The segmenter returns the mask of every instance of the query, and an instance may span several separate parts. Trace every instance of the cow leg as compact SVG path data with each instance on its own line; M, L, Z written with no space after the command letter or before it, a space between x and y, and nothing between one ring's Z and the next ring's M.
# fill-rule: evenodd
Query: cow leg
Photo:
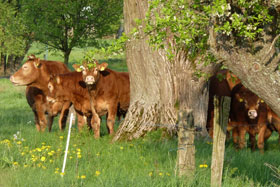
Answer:
M54 116L50 114L48 114L47 117L47 124L49 132L51 132L53 122Z
M266 128L267 127L265 123L264 126L263 124L259 132L258 141L257 143L258 147L259 148L261 153L264 153L264 139Z
M244 128L239 128L239 148L242 149L245 147L246 142L245 137L246 133L246 129Z
M67 118L69 113L69 109L71 105L71 102L66 102L62 105L64 106L62 107L59 119L59 126L60 130L64 130L66 126Z
M115 120L117 112L117 106L111 106L109 110L108 111L107 123L107 127L109 130L109 134L112 135L114 134L114 128Z
M255 151L256 143L256 141L255 134L251 134L250 132L249 137L251 149L253 151Z
M40 131L40 124L37 112L35 111L37 110L33 110L34 114L35 121L35 125L38 132Z
M238 128L234 128L232 131L232 133L233 141L236 147L238 146L239 142L239 137Z
M45 115L45 111L43 107L41 102L37 102L36 105L36 111L38 116L39 124L36 124L36 127L38 131L40 131L44 132L47 125L47 121Z
M91 125L94 131L94 136L97 140L100 136L100 120L99 116L95 113L94 113L91 119Z

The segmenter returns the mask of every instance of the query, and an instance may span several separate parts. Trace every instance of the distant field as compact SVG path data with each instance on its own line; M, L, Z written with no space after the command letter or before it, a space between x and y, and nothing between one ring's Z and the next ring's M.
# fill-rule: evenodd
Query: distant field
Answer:
M212 147L211 142L200 140L196 140L196 173L194 181L190 181L178 178L175 174L175 169L177 145L177 138L167 139L160 138L160 132L152 133L143 138L129 142L110 143L111 138L108 134L103 120L101 132L101 137L98 141L93 138L93 134L86 130L80 133L77 130L76 124L74 125L71 137L67 164L64 177L60 176L63 160L67 132L59 132L57 121L55 121L52 133L37 133L34 123L34 116L25 99L25 87L14 87L7 79L0 79L0 186L6 187L25 186L35 187L42 186L57 186L61 187L78 186L118 186L122 187L127 186L161 186L180 187L187 186L202 187L209 186L210 182L210 173L211 155ZM243 187L270 186L279 185L280 181L274 177L272 171L263 164L268 163L280 167L280 158L279 153L280 147L277 142L279 137L275 133L267 142L267 149L263 156L257 151L252 153L248 148L238 152L234 149L231 140L227 145L225 156L223 187Z
M27 54L30 55L30 54L34 54L41 59L45 59L44 58L46 54L48 60L64 61L63 60L63 54L59 51L49 51L46 46L40 43L34 42L31 47ZM112 69L119 71L127 71L126 63L125 61L125 57L122 55L118 55L113 58L108 59L104 59L104 57L99 55L94 56L99 62L103 62L105 61L109 64L109 68ZM73 69L71 66L76 63L81 63L85 54L88 50L93 49L93 47L90 47L86 48L74 48L71 53L70 55L69 62L69 68ZM24 60L25 62L26 60L26 56Z

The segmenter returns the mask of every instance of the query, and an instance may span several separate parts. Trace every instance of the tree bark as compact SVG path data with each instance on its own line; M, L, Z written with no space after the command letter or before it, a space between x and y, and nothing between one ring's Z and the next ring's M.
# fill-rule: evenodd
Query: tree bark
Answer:
M68 65L70 53L71 53L71 49L68 49L64 51L64 62L67 66Z
M147 42L148 38L140 29L139 32L140 39L131 39L127 42L126 49L126 55L128 68L130 75L130 106L125 119L117 131L113 141L124 139L130 140L134 138L138 138L144 135L148 132L162 127L167 129L168 132L174 132L177 119L177 111L180 109L193 111L195 125L205 129L207 113L207 108L205 105L208 101L207 93L206 78L204 77L199 78L195 76L196 70L193 66L193 62L187 60L185 52L178 52L174 51L175 57L173 62L169 62L164 49L153 50ZM138 0L124 0L124 7L125 31L127 35L137 26L134 19L144 20L146 11L148 7L148 1ZM218 66L212 65L205 67L201 62L196 68L212 75L216 71ZM175 42L171 38L168 44L172 43L175 47ZM204 134L207 132L204 129Z

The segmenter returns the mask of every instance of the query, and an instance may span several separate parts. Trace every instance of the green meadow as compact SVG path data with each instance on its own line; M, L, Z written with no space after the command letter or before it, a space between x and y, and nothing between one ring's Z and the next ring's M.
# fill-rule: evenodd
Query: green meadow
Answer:
M72 186L118 186L122 187L131 186L135 187L152 186L188 186L201 187L210 186L212 144L210 140L196 139L196 172L193 180L176 177L177 137L166 139L161 137L161 131L153 132L141 139L125 142L111 143L111 138L108 134L104 119L101 128L101 138L97 140L93 138L93 133L86 130L78 132L76 124L73 125L65 173L61 173L62 168L68 128L63 132L59 131L57 120L54 122L52 132L40 133L36 131L33 112L28 105L25 98L25 87L14 87L8 79L0 79L0 186L6 187L25 186L33 187L44 186L48 187L53 186L67 187ZM227 142L226 147L223 177L223 187L279 186L280 181L268 167L263 164L268 163L280 168L280 147L278 143L278 135L274 132L272 136L266 143L266 150L263 155L257 151L251 152L249 148L239 151L235 150L232 141ZM110 68L120 71L126 71L124 57L120 56L114 59L97 58L101 61L107 61ZM81 62L85 49L75 49L70 57L70 64ZM38 54L44 50L44 46L37 44L29 51L43 59L43 54ZM49 60L60 60L64 59L58 53L48 52ZM117 121L116 130L119 123Z

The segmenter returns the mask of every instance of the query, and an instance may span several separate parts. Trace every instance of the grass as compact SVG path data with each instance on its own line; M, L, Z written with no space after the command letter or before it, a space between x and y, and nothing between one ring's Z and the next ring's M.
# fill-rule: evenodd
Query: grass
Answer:
M188 186L201 187L210 186L212 144L202 139L196 141L196 170L194 180L190 180L179 178L175 175L177 150L177 138L163 139L160 132L154 132L141 139L128 142L111 143L111 138L108 134L104 121L101 126L101 137L98 141L93 138L93 133L86 130L78 133L76 124L72 130L68 158L64 178L60 174L63 162L67 131L59 132L57 118L54 123L52 132L38 133L35 127L33 114L25 99L25 87L16 87L11 84L8 79L0 79L0 186L8 187L21 186L62 186L131 186L162 186L179 187ZM227 142L223 175L223 187L272 186L280 184L279 179L275 178L272 171L263 164L268 163L280 168L278 136L274 132L272 137L268 140L265 152L262 156L258 151L252 152L248 149L236 151L231 141ZM109 68L126 71L125 62L123 57L109 60ZM70 57L70 64L79 62L84 50L80 49L75 49ZM29 54L34 53L41 58L42 54L38 53L42 45L34 44ZM62 60L60 56L49 52L49 60Z
M92 133L85 130L79 133L76 126L73 127L71 137L67 164L64 177L60 176L63 160L67 132L60 132L56 120L52 133L37 133L34 123L33 114L26 101L24 91L25 87L15 87L6 79L1 79L0 82L0 143L0 186L10 187L11 186L209 186L211 169L210 171L212 145L202 140L196 140L196 170L195 179L192 181L181 179L175 176L175 169L177 145L177 141L176 137L169 139L162 139L159 132L151 133L144 138L128 142L111 143L111 139L103 122L101 132L102 136L99 140L95 140ZM267 149L263 156L257 151L252 153L248 148L241 151L236 151L233 147L232 142L228 143L225 155L223 186L270 186L274 184L279 184L279 180L273 176L272 171L263 164L268 163L278 167L280 165L279 152L279 146L277 143L278 136L274 134L267 143ZM202 163L208 166L201 168Z

